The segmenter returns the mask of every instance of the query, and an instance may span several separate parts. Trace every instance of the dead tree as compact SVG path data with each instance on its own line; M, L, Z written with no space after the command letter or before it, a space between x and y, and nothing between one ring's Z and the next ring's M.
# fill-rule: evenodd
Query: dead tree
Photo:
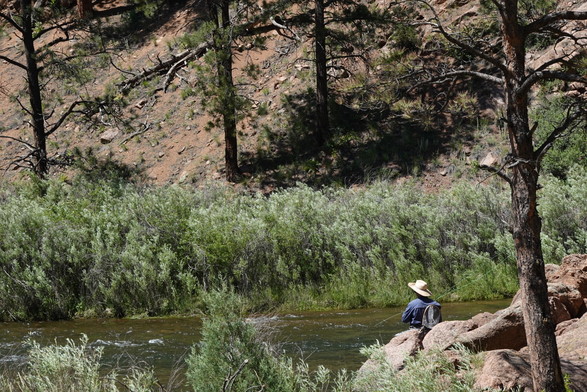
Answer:
M532 369L533 384L536 391L561 392L565 390L554 333L555 325L550 311L540 235L541 231L541 220L537 210L537 196L540 161L555 140L568 130L576 126L578 121L585 121L585 111L587 104L584 96L568 107L566 118L560 125L550 130L549 135L541 145L535 146L534 130L543 124L529 125L530 92L540 83L547 80L559 80L572 83L584 89L587 82L583 71L574 67L574 60L587 49L587 37L585 27L564 28L587 19L587 12L574 11L570 9L554 11L543 16L527 19L528 13L522 13L517 0L491 0L500 26L500 44L489 47L444 26L431 3L423 2L427 12L433 15L426 23L462 52L466 52L493 72L481 72L470 69L453 69L448 72L442 72L428 81L448 80L458 77L476 77L494 83L502 89L505 100L505 114L503 119L509 140L510 150L501 169L490 169L510 184L513 216L513 232L521 294L523 301L523 313ZM537 34L548 34L557 41L557 56L531 69L525 60L529 37Z

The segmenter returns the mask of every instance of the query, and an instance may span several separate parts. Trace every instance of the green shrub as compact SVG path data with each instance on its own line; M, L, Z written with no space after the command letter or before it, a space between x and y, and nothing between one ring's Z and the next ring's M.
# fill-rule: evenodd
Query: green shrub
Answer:
M447 392L471 392L475 391L473 386L475 381L475 364L479 364L478 355L463 348L457 348L451 357L457 356L459 360L455 361L445 352L435 350L424 352L420 352L415 356L408 359L404 369L400 372L394 371L385 360L383 351L379 345L363 349L364 354L369 355L374 362L371 372L359 373L353 380L353 390L359 392L377 391L386 392L419 392L424 391Z
M197 347L193 349L187 360L187 379L194 391L203 392L231 391L242 392L253 390L284 391L294 391L295 381L291 365L283 360L276 357L271 351L270 347L260 340L259 332L253 324L243 319L243 304L237 296L229 292L213 291L206 296L205 301L207 309L203 320L202 331L202 338Z

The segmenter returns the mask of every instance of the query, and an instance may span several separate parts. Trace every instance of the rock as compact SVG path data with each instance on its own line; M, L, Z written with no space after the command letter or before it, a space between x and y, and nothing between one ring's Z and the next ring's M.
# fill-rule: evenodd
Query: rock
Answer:
M100 134L100 142L103 144L108 144L110 143L118 136L119 132L118 130L108 130Z
M562 262L558 269L553 269L549 271L549 277L548 279L550 283L561 283L571 288L577 289L583 298L587 297L587 255L585 254L581 255L576 254L572 255L569 255L563 258Z
M585 299L587 296L587 255L569 255L564 258L560 266L549 264L545 265L545 270L548 283L548 288L549 302L557 323L567 320L570 318L581 317L587 310ZM513 298L512 303L519 303L521 299L521 295L519 291ZM565 316L565 310L562 308L561 303L569 314L569 317Z
M559 321L556 321L556 324L569 319L582 316L585 312L584 306L585 306L581 293L576 289L560 283L548 283L548 290L549 300L553 313L557 311L553 307L553 303L560 302L564 307L570 316L568 318L564 318Z
M490 152L480 161L479 165L482 167L491 167L497 164L499 160L498 159L494 154Z
M455 343L460 343L470 349L477 351L487 351L499 349L511 349L518 350L526 345L526 339L521 308L520 305L514 305L501 311L495 312L495 317L485 324L469 332L462 334L456 339Z
M529 358L528 354L522 353L508 349L490 351L486 353L484 366L479 374L477 375L474 387L480 390L488 389L493 390L516 390L516 388L526 391L532 390L533 384L530 369Z
M370 372L376 369L380 366L389 366L395 370L400 370L404 367L406 359L416 354L422 347L422 337L419 330L409 330L391 339L390 342L383 347L381 352L375 355L364 363L359 370L360 373ZM377 355L380 355L383 354L383 358L378 358ZM381 364L382 359L387 363Z
M528 353L511 350L495 350L486 353L484 365L482 369L477 375L474 387L480 390L522 390L526 392L530 392L534 391L532 382L530 361ZM565 356L565 354L561 354L561 366L563 374L568 374L570 378L571 390L576 391L587 391L587 361L583 361Z
M476 315L469 320L453 321L449 321L443 322L434 327L424 338L422 343L425 351L433 348L447 348L455 344L462 335L485 325L497 317L497 315L488 312L484 312Z
M549 296L548 300L552 314L555 324L565 321L570 320L572 317L567 308L558 297L554 296Z
M445 348L455 343L458 337L462 334L477 328L477 324L471 320L464 321L446 321L440 323L430 330L423 340L422 344L424 349L427 350L439 347Z
M587 361L587 313L574 322L568 324L566 328L561 332L557 327L557 344L560 356L572 360Z

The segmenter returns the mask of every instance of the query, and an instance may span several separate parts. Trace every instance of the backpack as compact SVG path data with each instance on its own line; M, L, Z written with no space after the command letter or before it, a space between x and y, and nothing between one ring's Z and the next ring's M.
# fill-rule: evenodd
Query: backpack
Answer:
M424 310L422 318L422 326L428 329L432 329L436 325L442 321L441 311L439 306L433 305L428 305Z

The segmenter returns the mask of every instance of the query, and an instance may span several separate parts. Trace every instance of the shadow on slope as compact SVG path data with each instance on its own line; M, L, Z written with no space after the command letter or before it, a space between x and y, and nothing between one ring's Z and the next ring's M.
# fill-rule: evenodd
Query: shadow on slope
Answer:
M314 185L320 185L364 183L375 177L391 178L402 175L417 175L439 155L447 152L450 144L457 138L465 137L465 133L449 134L442 119L430 129L426 129L416 121L406 119L383 103L356 109L342 104L330 103L331 134L325 146L321 147L317 144L313 135L315 127L315 104L313 91L309 90L302 93L286 96L283 100L284 115L283 126L276 124L273 129L266 125L263 136L267 141L256 153L242 154L243 171L251 173L264 187L292 186L299 181Z

